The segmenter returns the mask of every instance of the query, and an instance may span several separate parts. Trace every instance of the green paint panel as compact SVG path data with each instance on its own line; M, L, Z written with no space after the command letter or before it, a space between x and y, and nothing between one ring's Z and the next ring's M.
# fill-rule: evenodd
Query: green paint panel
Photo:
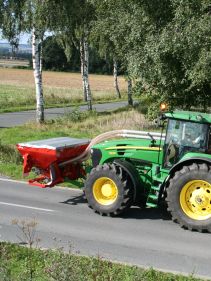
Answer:
M161 152L159 146L159 141L156 146L151 146L151 141L149 140L137 139L117 139L119 140L106 141L102 143L98 144L92 147L95 148L100 149L102 153L102 157L100 163L101 164L102 164L109 161L109 163L111 159L122 158L127 158L145 161L150 163L150 164L154 163L158 164L158 160L161 165L162 162L163 152L162 150L163 142L161 148ZM159 156L159 150L160 152L160 159Z
M207 159L211 161L211 154L207 154L198 152L199 153L194 152L190 152L186 154L181 158L180 162L185 160L192 159L202 158L206 160Z
M173 111L175 112L170 112L164 113L164 116L171 119L176 119L189 121L201 123L211 123L211 114L203 113L199 112L183 111Z

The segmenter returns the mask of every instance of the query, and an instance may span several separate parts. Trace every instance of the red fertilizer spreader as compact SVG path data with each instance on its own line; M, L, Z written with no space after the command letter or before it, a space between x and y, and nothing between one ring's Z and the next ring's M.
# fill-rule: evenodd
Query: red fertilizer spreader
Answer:
M86 149L91 141L87 139L78 139L66 137L61 137L59 138L54 138L43 140L17 144L17 148L22 155L24 160L23 167L23 172L26 177L34 167L34 171L40 176L29 181L30 184L39 186L43 188L47 187L51 187L59 183L63 182L65 177L74 180L85 176L86 174L85 170L82 163L83 157L79 157L85 155Z

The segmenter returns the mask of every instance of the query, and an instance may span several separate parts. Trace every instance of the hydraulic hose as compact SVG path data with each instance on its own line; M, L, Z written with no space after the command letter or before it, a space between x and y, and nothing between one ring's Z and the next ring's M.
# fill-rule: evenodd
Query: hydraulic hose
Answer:
M90 158L91 147L96 144L112 138L123 138L127 137L129 138L133 138L150 139L150 135L151 136L156 140L160 139L161 135L160 133L153 133L155 132L148 134L150 133L142 131L126 130L113 130L115 131L110 131L99 135L93 139L91 141L83 153L76 157L66 161L59 164L59 167L62 167L70 163L77 162L82 162Z

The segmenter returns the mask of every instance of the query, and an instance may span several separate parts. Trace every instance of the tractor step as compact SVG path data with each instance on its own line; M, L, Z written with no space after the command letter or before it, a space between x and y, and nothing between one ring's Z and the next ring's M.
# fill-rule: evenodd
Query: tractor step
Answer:
M156 191L160 191L160 187L158 186L151 186L151 189Z
M153 207L157 207L158 203L159 193L160 189L160 185L156 186L158 185L152 185L150 189L146 204L147 206L155 208Z
M151 194L147 197L154 200L157 200L158 198L158 196L156 195Z
M153 208L157 207L157 204L147 202L146 204L148 207L152 207Z

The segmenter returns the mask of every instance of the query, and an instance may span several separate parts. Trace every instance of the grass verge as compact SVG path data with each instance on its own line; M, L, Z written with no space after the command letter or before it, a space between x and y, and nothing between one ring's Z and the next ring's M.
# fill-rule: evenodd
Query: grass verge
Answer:
M35 281L66 281L64 280L73 281L129 281L178 281L196 281L201 279L190 276L175 275L167 273L160 272L152 269L146 270L137 267L114 263L104 260L100 257L96 258L89 258L71 254L71 250L69 253L64 253L62 249L51 251L53 250L47 250L43 251L36 249L19 246L14 244L0 243L0 280L3 281L9 280L22 281L28 280Z
M153 124L146 121L143 115L133 109L120 109L114 112L98 113L94 111L90 113L88 112L81 112L77 110L66 114L63 117L48 121L41 125L34 123L29 123L23 126L11 128L1 129L0 132L0 174L8 176L17 179L22 179L22 159L17 150L15 144L35 140L66 136L78 138L92 138L104 132L119 129L129 129L142 130L144 129L153 128Z

